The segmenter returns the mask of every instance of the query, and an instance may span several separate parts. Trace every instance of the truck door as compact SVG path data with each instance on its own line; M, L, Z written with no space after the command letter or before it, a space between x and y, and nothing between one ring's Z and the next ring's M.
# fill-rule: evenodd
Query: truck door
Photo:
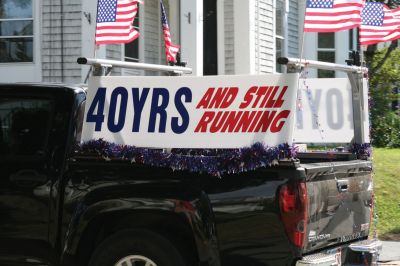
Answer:
M51 96L37 96L5 93L0 89L0 218L0 265L26 265L42 263L46 264L50 253L49 236L48 236L50 188L54 168L51 164L54 149L53 136L55 116L57 116L56 107Z

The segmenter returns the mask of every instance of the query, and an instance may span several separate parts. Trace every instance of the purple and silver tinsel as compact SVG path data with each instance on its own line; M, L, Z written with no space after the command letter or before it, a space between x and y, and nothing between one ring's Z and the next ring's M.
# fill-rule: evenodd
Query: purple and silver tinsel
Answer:
M371 157L372 152L370 143L359 144L357 143L353 143L350 147L349 151L354 154L356 154L357 158L362 159L366 159Z
M86 142L77 146L75 151L77 155L94 155L106 159L117 159L159 167L167 167L176 170L183 170L200 173L207 173L216 176L220 176L224 174L240 173L253 170L260 167L268 167L277 164L279 160L287 159L288 160L295 159L296 155L296 148L288 144L281 144L276 147L268 147L261 143L256 143L249 147L238 149L173 149L169 152L166 152L162 149L141 148L133 146L116 144L105 141L101 139Z

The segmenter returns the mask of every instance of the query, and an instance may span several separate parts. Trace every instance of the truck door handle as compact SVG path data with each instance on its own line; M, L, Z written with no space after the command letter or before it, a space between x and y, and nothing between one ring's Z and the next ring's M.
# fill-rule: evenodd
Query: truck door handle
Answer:
M41 185L45 183L47 180L47 176L42 174L39 174L36 170L30 169L24 169L26 170L21 170L14 174L10 174L10 181L18 185L27 185L27 183L31 184L33 186Z
M348 190L348 185L349 181L346 179L340 179L336 181L337 183L337 187L339 192L347 192Z

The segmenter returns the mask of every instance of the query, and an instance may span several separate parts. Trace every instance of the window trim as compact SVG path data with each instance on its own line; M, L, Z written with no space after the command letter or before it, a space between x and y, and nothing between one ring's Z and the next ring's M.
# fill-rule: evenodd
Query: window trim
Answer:
M139 4L139 10L138 14L139 18L139 27L134 27L139 31L140 37L134 41L139 43L138 53L139 57L137 62L144 63L146 59L146 54L145 50L146 38L145 33L146 29L145 16L146 8L146 4L142 5ZM159 55L157 59L157 63L162 65L166 63L165 54L164 38L163 31L161 23L161 10L159 2L157 2L157 34L159 43L158 46L158 51ZM181 43L181 27L180 29L181 17L171 17L167 10L167 14L169 21L169 25L176 24L176 28L170 29L171 33L171 39L174 34L176 34L178 39L176 42ZM126 62L126 58L131 58L125 56L125 45L121 45L121 60ZM122 74L127 75L132 75L132 69L126 69L122 68ZM164 0L164 5L168 11L171 6L171 2L168 0ZM181 4L180 0L175 0L175 4L179 6L177 13L179 15L181 11ZM147 71L141 70L133 70L135 75L139 73L143 74Z
M281 64L280 67L282 68L280 72L278 72L277 53L277 39L282 40L281 54L284 55L285 53L285 46L287 41L285 38L285 32L284 34L285 29L284 20L283 16L285 15L285 2L284 0L274 0L274 5L275 5L273 13L274 17L273 31L274 39L273 37L274 43L274 63L275 61L274 68L274 73L281 73L285 72ZM282 33L284 35L278 35L276 30L277 26L277 13L278 1L282 2L282 19L281 23Z
M134 58L132 57L126 56L125 52L126 48L125 50L126 45L128 45L134 42L140 41L137 39L132 42L127 44L124 44L123 47L123 59L124 61L133 62L140 62L140 42L138 45L138 58ZM141 18L139 15L139 27L134 26L134 28L140 32Z
M138 9L139 23L139 27L134 27L139 31L140 35L137 39L133 41L135 42L139 42L138 45L138 55L139 57L137 62L142 63L144 62L144 43L145 45L144 39L145 33L144 35L145 29L144 17L145 13L145 4L141 5L142 4L138 3L139 8ZM137 73L137 71L142 75L144 72L144 70L135 70L132 69L122 68L122 74L125 75L132 75L132 71L136 71L133 73ZM121 44L121 61L127 61L126 59L125 52L125 44Z
M38 6L39 0L31 0L32 14L31 18L27 17L15 18L0 18L0 22L9 21L32 21L32 35L0 36L0 39L5 39L32 38L32 61L24 62L0 62L0 66L13 65L13 66L28 65L33 65L38 63L39 53L40 53L39 49L39 33L38 35L39 29L39 24L41 24L37 21L39 10L40 10Z
M331 33L334 35L333 44L333 48L320 48L319 45L319 38L321 33L316 33L316 59L319 60L319 52L333 52L334 56L334 62L331 63L335 63L336 62L337 50L336 44L337 36L335 32ZM332 70L333 74L333 77L330 78L336 78L337 74L335 73L337 72ZM317 78L321 78L319 76L319 74L321 70L317 70ZM322 70L325 71L331 71L329 70Z

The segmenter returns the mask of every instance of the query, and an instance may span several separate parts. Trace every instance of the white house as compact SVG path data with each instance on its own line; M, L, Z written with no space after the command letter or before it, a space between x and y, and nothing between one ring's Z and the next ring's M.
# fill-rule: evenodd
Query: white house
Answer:
M307 59L341 64L345 64L345 60L349 58L349 52L355 50L359 51L357 29L346 30L335 33L317 33L311 32L303 33L303 25L306 6L306 1L300 1L299 5L300 15L299 32L301 32L303 37L300 46L300 54L303 54L303 57ZM318 70L309 69L309 77L344 77L347 75L342 72L338 72L322 70Z
M281 67L275 63L278 56L299 57L303 48L306 58L342 62L347 58L348 51L356 47L355 33L346 32L334 34L307 34L302 46L302 25L305 1L282 0L163 0L168 16L173 42L181 46L181 57L193 70L193 75L235 74L250 73L255 74L281 72ZM102 45L95 49L94 37L97 1L65 0L2 0L0 4L0 82L53 82L80 83L85 81L90 67L78 65L75 60L81 56L143 62L157 64L166 64L160 17L160 9L159 0L144 0L144 4L140 5L136 24L141 36L131 44L123 45ZM137 75L160 74L135 70L113 69L112 74Z

